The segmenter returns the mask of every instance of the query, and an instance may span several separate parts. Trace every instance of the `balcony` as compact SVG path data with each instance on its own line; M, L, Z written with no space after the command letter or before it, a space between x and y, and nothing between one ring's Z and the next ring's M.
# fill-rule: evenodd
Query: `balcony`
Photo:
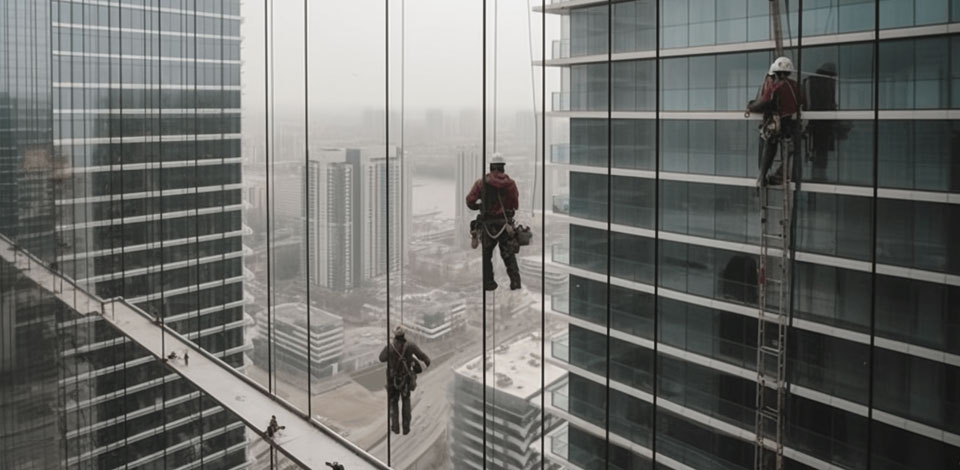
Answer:
M570 252L568 244L553 244L550 248L551 257L550 258L552 262L563 265L570 266Z
M570 164L570 143L558 143L551 145L550 160L551 163L560 164Z
M605 116L609 105L608 101L609 97L605 90L597 91L564 91L552 92L552 111L557 112L567 112L590 113L594 115L601 115Z
M598 432L605 429L606 416L609 416L611 440L622 446L633 448L648 452L652 435L649 428L650 422L638 422L612 409L608 410L604 403L599 403L569 394L569 384L566 379L548 390L548 403L551 408L569 416L575 421L583 421L578 426L600 438L604 438L604 433ZM582 465L590 459L600 458L595 451L579 455L571 454L569 443L565 449L561 440L559 450L567 450L566 459L586 468L595 468L591 465Z
M572 352L570 346L569 334L562 334L554 338L551 342L551 357L562 363L602 376L606 375L607 365L607 356L590 352L581 347ZM652 393L653 380L650 371L638 368L636 364L626 364L622 359L615 356L610 356L609 367L611 380L632 388Z
M570 97L570 92L552 92L552 107L551 109L555 112L565 112L571 110Z
M570 39L561 39L559 40L552 40L552 59L562 59L570 57Z
M559 194L551 197L552 201L552 207L553 213L558 214L562 214L569 215L570 207L570 198L568 194Z

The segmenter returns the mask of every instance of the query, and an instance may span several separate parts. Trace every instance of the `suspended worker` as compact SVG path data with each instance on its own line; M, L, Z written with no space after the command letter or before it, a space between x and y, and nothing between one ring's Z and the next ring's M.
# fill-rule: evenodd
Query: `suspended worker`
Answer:
M757 182L759 186L783 184L782 175L785 168L789 169L789 161L796 149L799 136L799 113L801 102L799 86L790 76L796 71L789 57L779 57L770 66L758 99L752 100L748 103L747 114L754 112L764 113L761 128L761 148L759 160L759 173ZM784 146L783 159L775 172L769 173L770 168L780 147L782 139Z
M394 337L393 342L384 347L379 356L380 362L387 362L387 388L389 404L389 419L391 432L400 433L400 426L398 420L398 402L402 397L402 423L404 436L410 432L411 412L410 393L416 389L416 377L423 369L419 361L423 362L424 366L429 367L431 360L415 343L406 341L404 328L398 325L394 330Z
M494 247L498 247L509 277L511 290L521 289L521 280L516 255L519 250L519 243L515 237L514 216L519 206L519 196L516 184L505 172L505 161L498 152L490 162L489 168L490 172L481 180L476 181L466 198L466 204L472 210L479 210L480 214L471 224L472 245L475 249L478 243L482 244L484 291L494 291L498 286L493 276L492 259Z

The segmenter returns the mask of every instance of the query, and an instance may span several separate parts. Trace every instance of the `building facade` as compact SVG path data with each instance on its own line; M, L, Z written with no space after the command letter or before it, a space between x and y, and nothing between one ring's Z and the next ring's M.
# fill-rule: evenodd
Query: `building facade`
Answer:
M569 377L546 393L546 406L566 423L548 436L547 455L568 468L754 468L760 213L757 194L758 116L745 120L742 110L755 95L774 56L766 1L636 0L619 2L553 1L545 7L563 26L546 64L560 68L561 90L553 95L551 120L569 126L569 142L554 142L553 164L568 173L569 207L549 215L570 240L552 250L552 263L569 273L569 293L553 298L549 318L566 326L553 340L550 361L569 371ZM787 396L783 410L786 468L952 468L960 460L958 295L960 291L960 205L960 147L954 110L960 107L957 67L960 62L960 37L955 34L960 8L948 1L846 2L781 2L786 51L799 69L795 76L806 98L806 136L800 145L794 206L790 329L787 338Z
M52 42L46 54L33 51L35 61L52 63L48 91L52 91L52 151L59 177L55 179L55 265L67 276L103 298L122 296L233 366L244 365L243 305L241 232L240 111L240 1L186 1L169 0L155 3L46 1L47 15L26 16L35 32L49 31ZM82 328L84 340L60 349L61 418L65 435L61 468L118 468L128 466L180 468L198 465L229 469L246 464L244 425L208 400L198 406L196 389L166 372L142 352L128 347L126 340L102 321L94 317L72 320L62 317L56 327L62 332Z

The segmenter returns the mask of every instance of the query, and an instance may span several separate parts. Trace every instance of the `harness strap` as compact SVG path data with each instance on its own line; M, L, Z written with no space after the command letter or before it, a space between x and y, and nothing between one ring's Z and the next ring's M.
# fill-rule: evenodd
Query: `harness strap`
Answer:
M397 354L399 358L399 361L402 366L402 368L406 375L411 375L410 371L409 371L407 362L405 359L404 355L406 343L402 345L399 351L394 343L390 343L392 348Z

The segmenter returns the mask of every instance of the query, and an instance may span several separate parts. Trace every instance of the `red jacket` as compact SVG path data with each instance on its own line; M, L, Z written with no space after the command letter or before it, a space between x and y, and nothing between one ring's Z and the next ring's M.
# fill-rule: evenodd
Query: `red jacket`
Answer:
M794 80L787 79L765 84L760 99L749 107L751 111L756 111L771 112L776 110L781 117L789 116L797 113L801 104L800 90L798 85Z
M512 216L512 214L519 206L518 190L514 181L505 173L491 172L486 175L486 180L489 186L496 190L499 194L499 198L488 201L489 209L485 215L490 216L499 216L504 214L505 208L508 216ZM474 184L470 192L466 198L466 203L469 208L473 210L482 210L481 204L478 201L482 200L484 191L484 185L482 181L478 179Z

